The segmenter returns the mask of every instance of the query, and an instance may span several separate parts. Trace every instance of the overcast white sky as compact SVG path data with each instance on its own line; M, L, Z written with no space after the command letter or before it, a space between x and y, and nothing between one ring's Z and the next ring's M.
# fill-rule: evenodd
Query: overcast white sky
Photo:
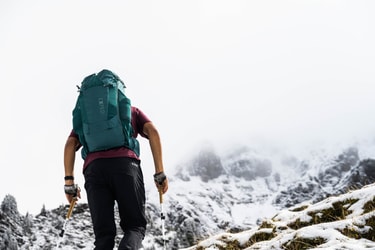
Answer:
M375 1L347 0L280 1L220 0L101 1L1 0L0 5L0 55L1 99L0 201L7 193L16 196L20 212L38 213L44 203L48 209L66 203L63 191L63 147L71 126L71 114L77 94L75 86L87 75L105 68L113 70L126 82L128 94L134 105L140 107L154 122L162 135L166 169L171 171L179 162L204 142L228 146L244 142L251 146L259 141L288 146L302 147L314 143L331 142L335 143L374 137L375 127L375 31ZM152 180L153 167L147 142L143 140L142 154L146 183ZM76 173L79 184L83 187L81 160L77 160Z

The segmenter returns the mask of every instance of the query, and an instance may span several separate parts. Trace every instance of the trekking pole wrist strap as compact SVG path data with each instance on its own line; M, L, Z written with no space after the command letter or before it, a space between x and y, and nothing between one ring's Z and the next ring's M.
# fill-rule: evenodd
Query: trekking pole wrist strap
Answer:
M154 174L154 181L160 185L164 184L163 183L166 179L167 178L164 172L159 172L161 173Z

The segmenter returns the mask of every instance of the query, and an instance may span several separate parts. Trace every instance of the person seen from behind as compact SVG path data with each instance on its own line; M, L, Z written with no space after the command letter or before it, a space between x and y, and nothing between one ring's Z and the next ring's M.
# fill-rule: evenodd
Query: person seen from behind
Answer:
M120 220L120 226L123 231L124 235L119 244L118 249L125 250L136 250L141 248L146 229L145 204L145 190L139 154L137 150L127 145L96 151L92 151L88 142L89 135L75 130L74 126L66 141L64 150L65 192L68 203L77 196L80 198L80 191L74 180L74 165L76 152L81 149L84 160L83 171L85 182L84 186L87 193L87 198L92 220L95 237L95 250L109 250L115 247L116 226L114 215L114 206L117 202ZM157 129L153 123L139 108L130 106L131 117L132 141L139 136L148 139L153 158L155 170L154 179L159 192L163 194L168 191L168 181L164 172L161 140ZM108 78L111 83L121 81L114 73L108 70L104 70L100 73L91 75L97 85L98 80L106 82ZM100 106L106 101L101 100Z

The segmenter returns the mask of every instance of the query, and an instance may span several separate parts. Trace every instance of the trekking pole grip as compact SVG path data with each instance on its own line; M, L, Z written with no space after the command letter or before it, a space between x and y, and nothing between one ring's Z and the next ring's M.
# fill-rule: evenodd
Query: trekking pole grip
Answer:
M163 202L163 193L162 188L159 188L159 199L161 205Z

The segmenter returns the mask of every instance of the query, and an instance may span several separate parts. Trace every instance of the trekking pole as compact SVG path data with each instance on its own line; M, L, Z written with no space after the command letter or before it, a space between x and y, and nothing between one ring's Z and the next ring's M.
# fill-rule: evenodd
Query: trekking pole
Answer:
M67 213L63 227L61 233L58 235L61 237L63 237L65 232L67 223L70 218L74 207L77 200L77 198L78 197L74 196L70 204L70 206Z
M56 249L58 249L63 238L66 228L68 222L70 218L74 207L78 199L77 196L77 192L73 197L70 203L70 205L67 213L65 219L62 230L61 231L59 235L59 237L60 237L56 247Z
M164 181L166 181L167 178L163 171L154 175L154 180L155 182L158 186L159 197L161 214L162 233L163 241L163 249L165 250L166 248L165 228L165 218L163 204L163 189L164 189L163 185Z
M161 221L163 242L163 248L164 250L166 249L166 245L165 230L165 218L163 204L163 192L161 188L159 188L159 197L161 213Z

